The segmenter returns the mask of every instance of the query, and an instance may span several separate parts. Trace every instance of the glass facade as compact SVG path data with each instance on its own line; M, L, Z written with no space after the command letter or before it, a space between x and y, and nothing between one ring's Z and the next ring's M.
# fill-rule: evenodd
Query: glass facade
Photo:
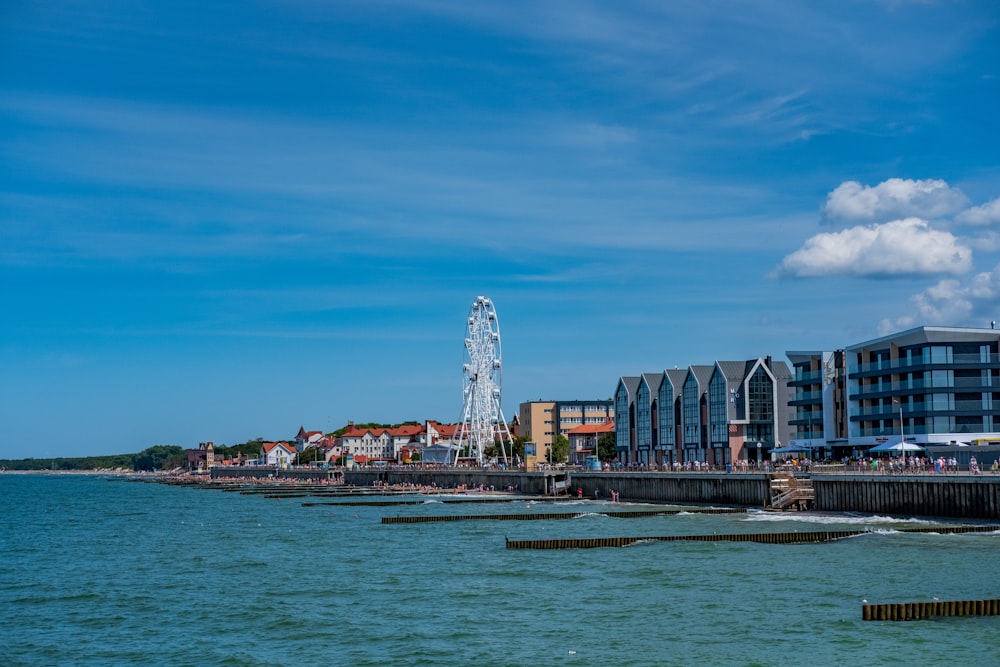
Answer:
M674 393L672 384L664 378L658 393L658 445L662 448L669 448L675 445Z
M745 383L748 406L748 422L746 432L746 441L754 443L760 442L767 447L776 445L775 426L775 406L774 383L763 367L758 367Z
M639 384L636 396L636 423L635 427L636 447L637 450L647 451L652 448L652 435L651 431L652 425L650 389L644 378Z
M728 397L728 383L720 369L716 368L709 385L709 407L710 443L714 447L728 446L729 436Z
M682 412L683 438L684 449L690 451L700 448L701 442L701 428L699 387L697 381L693 375L689 375L683 387Z
M852 389L851 436L861 438L880 437L884 438L901 437L924 443L959 441L997 433L1000 429L1000 411L993 409L1000 399L1000 392L993 392L1000 379L1000 361L997 354L997 335L986 331L979 340L968 340L977 336L958 330L936 330L933 340L925 340L908 345L893 346L883 342L880 348L861 348L853 351L855 365L851 370ZM928 329L915 330L923 338L930 338ZM956 340L943 340L950 332L954 332Z
M629 422L629 411L630 405L628 389L625 385L624 381L620 381L615 396L615 420L616 448L619 452L628 451L630 446L631 438Z

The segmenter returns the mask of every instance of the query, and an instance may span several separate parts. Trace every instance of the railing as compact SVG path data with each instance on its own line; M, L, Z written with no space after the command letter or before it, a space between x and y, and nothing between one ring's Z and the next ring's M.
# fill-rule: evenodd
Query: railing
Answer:
M791 475L772 478L770 485L772 496L770 505L772 509L782 510L796 505L800 508L804 508L815 502L815 492L809 479L798 479Z
M932 360L928 353L918 358L906 359L906 358L883 360L866 364L852 365L848 366L848 372L852 374L880 370L890 370L932 365L950 366L955 365L973 365L980 364L987 365L1000 363L1000 355L990 354L985 358L977 353L971 354L953 354L949 360Z

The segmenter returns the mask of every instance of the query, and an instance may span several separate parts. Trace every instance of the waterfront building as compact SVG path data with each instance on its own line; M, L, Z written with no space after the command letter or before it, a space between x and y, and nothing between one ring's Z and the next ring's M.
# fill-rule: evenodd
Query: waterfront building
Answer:
M338 438L341 450L346 454L350 453L357 461L361 456L366 460L394 460L393 442L389 429L381 428L358 428L352 426Z
M538 459L547 459L556 435L568 436L569 431L579 426L587 424L601 424L613 418L614 410L611 400L592 399L591 400L557 401L536 401L522 402L519 407L519 418L520 432L530 441L535 442Z
M619 378L614 396L615 406L616 446L622 463L657 466L696 461L721 466L740 460L769 458L769 452L793 434L788 424L789 406L788 382L791 375L786 362L775 362L769 357L742 361L718 361L711 365L693 365L684 370L676 369Z
M924 446L958 446L962 444L983 444L1000 439L1000 330L922 326L873 340L846 347L849 389L848 404L850 446L860 448L903 439Z
M214 447L214 443L212 441L199 443L199 448L185 450L186 458L186 469L190 471L206 471L216 465Z
M689 367L682 388L682 404L681 408L683 461L706 461L708 410L707 398L708 384L714 366L695 365Z
M599 440L601 436L607 433L615 433L615 423L610 420L600 424L585 424L570 430L568 436L570 445L569 464L574 465L584 465L590 456L597 457Z
M786 363L767 357L743 361L717 361L710 377L708 391L707 427L708 445L705 461L712 465L723 466L738 460L744 461L769 459L771 450L781 446L783 437L787 444L792 432L789 425L789 381L791 374Z
M296 453L294 445L283 441L279 442L264 442L260 451L259 460L263 465L283 467L288 467L294 459Z
M636 401L641 378L636 376L624 376L619 379L614 395L614 416L616 439L616 447L619 462L627 464L636 463L638 457L635 438L636 410Z
M809 449L813 459L836 458L849 454L847 402L847 356L844 350L830 351L787 351L786 355L792 364L790 416L793 435L788 444L795 448Z
M297 452L301 452L308 448L315 446L324 438L324 434L320 431L307 431L301 426L295 438L295 447Z
M679 463L682 459L679 444L682 440L681 431L682 400L683 386L688 371L675 368L664 372L659 388L657 416L658 420L657 437L657 462L669 464Z

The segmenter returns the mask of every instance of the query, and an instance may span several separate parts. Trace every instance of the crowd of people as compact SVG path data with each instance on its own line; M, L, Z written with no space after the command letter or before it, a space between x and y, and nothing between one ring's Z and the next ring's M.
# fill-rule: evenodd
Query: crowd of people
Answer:
M884 457L882 458L866 457L855 460L843 460L845 467L854 468L861 472L875 472L887 474L955 474L965 471L973 475L979 475L983 472L975 456L971 457L967 466L962 466L956 457L903 456L895 458ZM994 474L1000 473L1000 461L994 461L989 470Z

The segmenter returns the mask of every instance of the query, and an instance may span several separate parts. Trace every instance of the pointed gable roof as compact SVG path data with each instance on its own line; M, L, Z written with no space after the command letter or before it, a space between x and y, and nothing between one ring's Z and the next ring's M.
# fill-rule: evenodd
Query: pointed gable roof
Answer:
M687 369L669 369L664 372L664 381L669 383L673 388L676 395L682 389L688 373Z
M665 376L664 372L657 372L655 373L643 373L642 378L646 383L650 390L651 396L651 400L655 400L658 395L660 386L664 380Z
M728 382L735 384L742 382L747 376L750 370L757 360L751 360L749 361L717 361L716 366L722 373Z
M282 448L291 454L295 454L295 448L284 441L278 442L266 442L262 444L262 449L266 454L277 448Z
M715 369L715 365L693 365L689 367L688 375L693 376L697 383L698 384L700 393L704 393L707 389L712 373Z
M619 386L624 386L631 401L635 397L641 378L636 376L622 376L619 380ZM617 388L615 393L617 394Z

